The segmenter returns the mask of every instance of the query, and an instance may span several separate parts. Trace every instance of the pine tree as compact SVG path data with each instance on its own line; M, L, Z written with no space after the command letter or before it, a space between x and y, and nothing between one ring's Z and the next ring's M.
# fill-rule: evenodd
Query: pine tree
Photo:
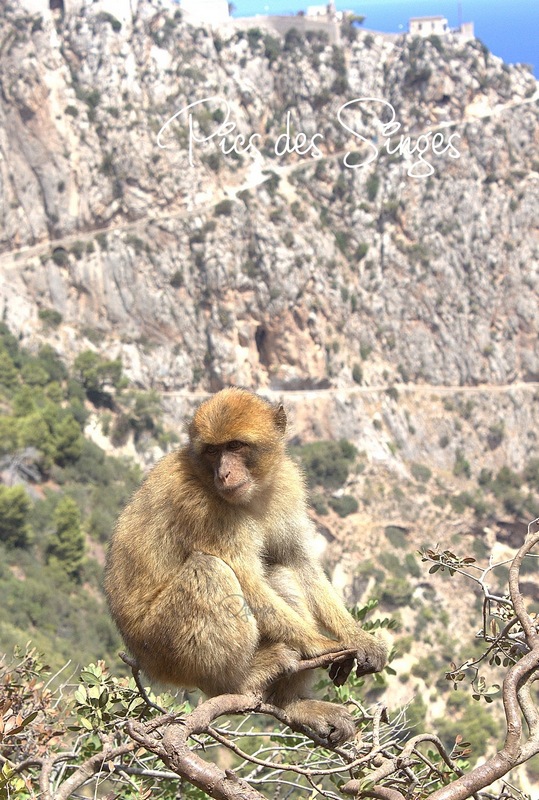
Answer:
M59 501L54 514L54 519L56 531L51 538L47 550L47 558L49 562L56 562L63 568L70 578L77 579L80 575L80 571L84 557L84 536L81 530L81 518L79 509L73 498L65 497Z
M56 450L56 462L63 465L67 462L76 460L82 453L84 439L81 434L80 426L71 413L67 414L56 424L54 431L54 443Z
M27 520L30 508L28 495L22 486L8 487L0 486L0 540L10 546L17 547L24 547L29 544L30 536L30 529Z

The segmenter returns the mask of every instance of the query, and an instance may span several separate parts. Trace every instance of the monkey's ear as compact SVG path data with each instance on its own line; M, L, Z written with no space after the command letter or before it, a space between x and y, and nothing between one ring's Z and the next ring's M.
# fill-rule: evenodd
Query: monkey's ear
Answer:
M287 419L284 407L281 403L275 410L274 415L274 419L276 427L279 432L284 434L286 430L287 424Z

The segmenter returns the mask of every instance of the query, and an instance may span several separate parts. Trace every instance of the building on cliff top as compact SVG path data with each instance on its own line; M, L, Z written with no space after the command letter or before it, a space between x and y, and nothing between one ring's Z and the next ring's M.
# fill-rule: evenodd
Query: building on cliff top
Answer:
M442 36L449 33L457 33L467 40L474 38L474 22L461 23L459 27L455 29L451 29L446 18L442 16L424 16L422 17L414 17L409 19L408 29L409 35L417 35L425 37L433 35Z

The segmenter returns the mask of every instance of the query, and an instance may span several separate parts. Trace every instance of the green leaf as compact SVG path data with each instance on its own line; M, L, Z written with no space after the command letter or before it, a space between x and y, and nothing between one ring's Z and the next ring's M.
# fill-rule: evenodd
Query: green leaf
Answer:
M82 705L87 703L87 696L85 687L80 686L76 689L74 693L74 697L77 702Z
M30 723L38 716L39 712L40 711L34 711L24 718L20 728L22 728L29 724Z
M98 700L101 694L101 690L99 686L90 686L87 691L88 693L89 698L94 700Z
M92 686L100 685L102 680L93 673L87 670L83 670L80 675L80 679L86 683Z

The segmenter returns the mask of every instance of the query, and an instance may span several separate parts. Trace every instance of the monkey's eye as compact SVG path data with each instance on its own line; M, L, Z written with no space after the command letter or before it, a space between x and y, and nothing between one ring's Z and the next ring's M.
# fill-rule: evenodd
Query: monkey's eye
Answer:
M238 440L234 440L232 441L227 443L227 449L229 450L236 451L246 446L244 442Z
M205 448L205 453L208 455L215 455L219 453L220 447L217 445L207 445Z

